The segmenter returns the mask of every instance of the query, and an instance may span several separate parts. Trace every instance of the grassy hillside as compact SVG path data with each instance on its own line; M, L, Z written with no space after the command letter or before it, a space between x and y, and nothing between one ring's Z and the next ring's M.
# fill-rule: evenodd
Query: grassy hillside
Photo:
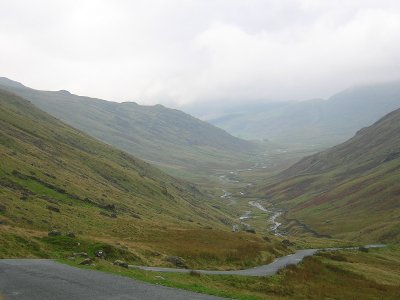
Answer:
M326 100L320 99L299 102L263 103L237 107L221 109L218 117L209 116L208 120L213 124L226 130L236 136L252 139L268 139L274 142L294 146L311 147L332 146L345 141L353 136L360 128L370 125L386 114L400 107L400 82L391 82L389 83L361 86L345 90L333 96ZM196 108L187 110L197 115ZM204 112L198 115L208 116Z
M231 168L247 161L250 153L256 150L258 146L250 142L233 137L223 130L177 110L167 108L161 105L149 106L142 106L132 102L118 103L74 95L66 91L53 92L30 89L16 82L0 77L0 86L27 99L40 108L68 124L86 133L120 149L159 166L176 175L185 176L187 170L194 170L198 171L222 168Z
M108 245L109 252L116 253L136 262L166 264L165 255L174 254L187 258L189 264L198 264L238 266L255 263L259 260L272 259L267 249L274 248L257 236L243 233L235 234L230 232L231 217L224 213L223 204L217 206L203 195L191 184L171 177L148 164L134 157L100 142L44 113L27 101L8 92L0 90L0 240L1 246L0 257L65 257L73 252L92 251L98 243ZM55 228L62 232L63 236L47 237L47 232ZM64 236L69 231L78 235L79 239ZM243 244L243 239L253 246L251 252ZM211 246L209 240L216 240Z
M294 227L299 226L326 235L356 240L375 241L390 241L399 242L400 236L400 110L396 110L369 127L361 130L349 141L325 151L305 158L280 174L278 182L270 184L261 190L264 195L280 205L290 209L286 215L287 221Z

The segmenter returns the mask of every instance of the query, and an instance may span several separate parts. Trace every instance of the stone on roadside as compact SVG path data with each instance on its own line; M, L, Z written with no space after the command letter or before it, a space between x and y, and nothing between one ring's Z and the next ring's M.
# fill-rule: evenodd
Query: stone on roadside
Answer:
M121 260L115 260L113 264L117 266L124 267L122 268L126 268L130 267L127 265L129 264Z
M73 256L76 257L81 257L88 258L88 254L85 252L80 252L76 253L73 253Z
M195 270L191 270L189 273L189 275L197 277L200 277L201 275L201 273L199 271Z
M84 259L81 263L80 261L79 265L91 265L93 261L92 260L91 258L88 258Z
M183 258L176 256L168 256L165 260L171 263L180 268L187 268L187 266L185 260Z

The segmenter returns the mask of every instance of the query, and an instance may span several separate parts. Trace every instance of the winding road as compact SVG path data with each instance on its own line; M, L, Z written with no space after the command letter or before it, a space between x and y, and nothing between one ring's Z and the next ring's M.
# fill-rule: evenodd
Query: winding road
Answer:
M312 249L299 250L292 254L278 258L273 262L269 264L256 267L249 269L228 271L210 270L194 270L202 274L217 275L231 275L254 276L271 276L277 273L281 269L289 265L295 265L301 262L305 257L313 255L319 251L326 251L349 250L356 250L360 247L340 247L336 248ZM129 266L130 268L134 268L149 271L163 272L182 273L188 273L192 271L187 269L171 268L152 267L142 266ZM366 248L380 248L385 247L385 245L377 244L363 246Z

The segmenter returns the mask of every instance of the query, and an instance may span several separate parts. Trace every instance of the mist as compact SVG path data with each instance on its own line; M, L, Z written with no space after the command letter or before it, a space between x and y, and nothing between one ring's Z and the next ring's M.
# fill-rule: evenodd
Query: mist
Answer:
M142 104L162 104L175 107L198 103L239 103L263 101L302 100L313 98L325 98L340 90L354 85L400 79L400 3L396 1L259 1L255 0L245 1L161 1L144 1L43 1L0 1L0 54L1 76L5 76L37 89L54 90L67 89L73 93L117 101L135 101Z

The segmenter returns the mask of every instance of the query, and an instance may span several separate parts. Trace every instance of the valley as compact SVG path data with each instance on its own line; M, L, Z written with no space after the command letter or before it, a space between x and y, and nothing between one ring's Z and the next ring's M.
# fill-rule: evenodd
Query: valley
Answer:
M350 164L345 168L346 180L359 180L356 176L369 169L368 178L387 175L391 183L396 177L397 151L397 111L368 129L364 129L354 138L358 143L357 150L340 150L353 147L352 140L329 150L315 154L316 149L294 148L269 144L268 148L257 146L238 162L233 157L228 164L207 166L201 172L198 168L186 169L185 174L194 183L168 175L148 163L101 142L39 110L26 100L6 91L0 91L1 125L1 199L0 226L1 258L51 258L70 265L120 274L154 283L208 293L213 295L243 299L269 299L291 297L290 292L312 298L308 290L295 288L302 273L315 268L325 271L329 279L342 278L345 271L347 280L361 282L361 286L375 284L371 295L384 286L388 299L397 293L394 284L379 280L360 278L362 272L348 261L363 258L363 269L373 265L379 277L385 272L378 257L382 253L395 265L400 263L394 253L398 248L398 237L395 232L397 211L392 209L386 219L390 225L376 221L361 238L355 237L351 230L335 227L337 220L323 211L313 214L314 205L304 205L305 211L300 215L301 200L311 201L309 195L315 194L312 176L316 172L316 186L327 187L320 179L328 181L331 171L339 178L341 168L335 169L344 160L334 155L352 153L350 159L356 167L352 174ZM144 267L123 271L112 263L117 260ZM358 219L354 209L345 222L354 225L364 222L362 218ZM92 267L81 266L82 259L78 253L85 253L93 263ZM367 150L362 148L364 141L373 146L375 160L371 160ZM93 254L100 249L107 253L107 259L99 260ZM386 243L385 248L363 247L368 244ZM375 132L386 144L380 140L375 143L369 131ZM259 269L259 279L245 279ZM351 295L361 295L358 291L350 289L343 299ZM343 263L339 268L333 267L338 256ZM164 273L175 268L185 274ZM394 273L389 276L394 283L400 274ZM314 157L329 159L320 164ZM319 279L313 278L310 284L319 284ZM265 284L268 288L259 290L256 286ZM315 286L318 295L326 295ZM283 289L283 285L292 284L291 288ZM218 288L207 280L215 281ZM315 249L328 249L317 253ZM231 288L239 284L243 288Z
M400 2L388 0L316 1L305 0L131 1L49 1L0 1L0 300L148 300L229 299L252 300L400 300Z
M190 267L229 267L238 268L270 261L276 256L288 252L276 239L267 244L261 237L243 232L237 234L230 231L233 218L229 207L222 203L216 204L212 198L186 181L175 179L144 162L91 138L33 107L28 101L4 91L0 94L2 128L1 135L1 233L2 250L0 257L46 257L61 258L71 251L86 252L90 249L105 247L116 254L109 259L120 257L130 261L151 264L170 265L169 257L178 256L185 260ZM57 236L47 236L52 230L56 230Z
M158 167L173 176L196 182L208 178L210 169L224 169L236 167L244 167L251 163L255 153L276 147L269 143L247 141L232 136L223 130L193 117L181 111L165 107L161 105L148 106L140 105L134 102L127 102L119 103L72 94L65 90L57 91L43 91L30 88L7 78L0 78L0 88L16 94L28 100L42 110L52 115L67 124L97 139L148 162Z

